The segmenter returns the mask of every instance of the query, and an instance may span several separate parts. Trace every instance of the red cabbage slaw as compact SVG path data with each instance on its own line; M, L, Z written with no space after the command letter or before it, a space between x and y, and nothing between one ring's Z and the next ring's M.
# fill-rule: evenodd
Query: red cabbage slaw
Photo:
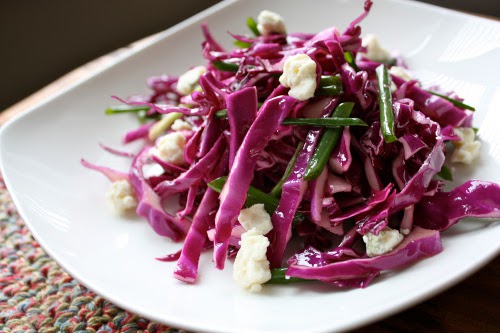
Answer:
M444 95L437 91L424 90L416 79L406 78L391 69L407 68L400 56L379 61L369 58L369 46L363 45L359 24L371 10L372 2L367 0L361 15L343 32L333 27L315 34L285 32L283 25L256 23L252 18L247 22L255 36L232 35L238 48L227 51L213 38L206 25L201 25L205 40L201 47L207 65L194 68L185 77L161 76L148 79L151 94L123 99L115 97L123 106L109 109L107 113L135 112L142 125L124 135L123 143L142 140L145 147L133 158L129 174L122 173L81 160L84 165L102 172L113 182L129 182L131 189L127 195L136 197L138 204L135 212L147 220L156 233L184 243L181 251L161 259L165 261L177 261L174 278L190 283L196 282L200 254L212 249L215 267L222 270L228 257L237 256L245 229L238 218L244 208L263 203L273 228L262 236L269 241L264 265L271 268L271 275L261 282L276 283L317 280L340 287L366 287L381 271L403 267L442 251L440 233L466 217L500 218L499 185L472 179L447 193L443 186L450 175L444 164L447 142L455 143L457 151L474 142L465 142L463 132L471 132L473 110L454 94ZM311 97L297 99L291 92L294 88L283 80L285 69L298 54L314 69L306 79L313 85ZM284 258L285 249L292 237L300 238L301 248L290 258ZM182 208L173 214L164 210L165 202L177 198ZM129 155L103 145L108 152L123 156Z

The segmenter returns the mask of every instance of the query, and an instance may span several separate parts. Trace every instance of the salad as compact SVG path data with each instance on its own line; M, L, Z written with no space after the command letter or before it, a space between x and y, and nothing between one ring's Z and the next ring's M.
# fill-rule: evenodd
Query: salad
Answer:
M367 0L361 15L342 32L334 27L315 33L288 33L283 17L267 10L246 21L252 36L231 34L236 48L228 51L218 43L204 23L202 52L207 63L191 68L179 77L167 75L149 78L150 94L125 98L113 97L123 105L107 108L106 114L134 113L141 124L124 135L123 142L142 141L143 147L136 155L103 145L105 151L132 159L129 172L120 172L82 160L82 165L101 172L112 181L106 197L119 214L134 211L146 219L155 232L176 242L184 241L182 250L158 259L176 262L175 278L188 283L197 281L199 257L203 251L212 251L216 269L224 269L226 262L234 258L233 277L238 284L252 292L259 292L264 284L291 283L316 280L339 287L366 287L380 272L403 267L443 251L440 233L465 217L500 218L500 185L473 179L447 192L443 187L453 174L444 165L446 154L455 163L473 163L479 154L480 146L472 126L473 109L455 94L443 91L438 87L423 87L407 67L402 57L387 52L372 34L361 37L360 23L368 14L373 3ZM175 212L165 211L164 203L177 199L181 207Z

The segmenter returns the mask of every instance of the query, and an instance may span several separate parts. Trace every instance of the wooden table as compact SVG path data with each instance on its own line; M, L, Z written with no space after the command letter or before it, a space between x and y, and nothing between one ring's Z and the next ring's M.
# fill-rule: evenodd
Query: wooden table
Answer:
M500 258L498 257L485 267L461 283L431 299L393 316L355 331L356 332L398 332L402 331L423 332L500 332ZM115 61L116 57L131 48L139 48L149 43L156 36L152 36L132 44L126 48L121 49L97 59L71 72L20 102L0 113L0 126L12 117L27 110L36 105L48 99L62 89L83 78L91 76L102 68ZM361 303L359 312L363 306Z

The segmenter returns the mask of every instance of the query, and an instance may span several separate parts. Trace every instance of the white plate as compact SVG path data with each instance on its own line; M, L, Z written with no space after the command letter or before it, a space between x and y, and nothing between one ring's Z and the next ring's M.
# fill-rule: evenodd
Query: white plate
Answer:
M136 125L132 118L103 116L103 109L112 102L108 96L115 94L122 96L137 92L145 92L145 80L148 76L163 73L179 73L200 61L200 22L207 21L216 37L229 44L228 30L238 33L246 32L245 19L265 8L279 12L286 18L289 31L314 32L334 24L342 28L362 12L362 1L261 1L224 2L163 33L150 46L127 55L114 65L12 121L2 129L0 149L2 170L8 187L21 214L34 235L47 252L71 274L89 288L120 306L151 319L194 330L219 332L320 332L344 330L365 324L410 306L454 284L492 259L499 252L500 227L498 223L476 223L457 226L445 233L443 253L406 269L377 278L368 288L338 291L319 284L265 288L262 294L249 294L239 289L231 280L231 264L222 272L213 269L209 254L202 257L199 280L196 285L186 285L172 278L173 264L157 262L153 258L178 250L180 246L156 235L145 222L137 218L123 219L115 216L104 202L104 195L108 182L101 175L83 168L79 163L81 156L99 164L126 169L128 160L104 153L98 146L98 141L118 146L121 134ZM438 83L459 93L478 109L475 120L483 144L481 160L473 167L459 170L462 180L476 178L500 182L500 121L499 117L500 93L497 68L500 57L500 27L498 23L414 2L378 0L371 14L362 24L364 31L376 33L387 48L401 50L416 73L425 83Z

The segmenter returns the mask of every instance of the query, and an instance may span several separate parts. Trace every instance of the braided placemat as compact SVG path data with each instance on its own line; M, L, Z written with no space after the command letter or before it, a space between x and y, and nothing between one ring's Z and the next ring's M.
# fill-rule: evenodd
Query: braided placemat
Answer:
M92 292L80 284L53 261L33 238L30 232L20 217L0 176L0 333L44 333L67 332L81 333L108 332L133 332L154 333L158 332L183 333L187 332L151 321L124 310ZM369 332L430 331L481 332L499 332L500 324L498 320L499 307L494 306L498 300L498 259L495 264L491 264L474 277L470 278L455 288L411 309L355 331L356 333ZM468 299L475 307L463 307L463 297Z
M51 259L34 239L19 215L10 197L0 176L0 332L11 333L17 332L30 333L38 332L42 333L63 332L124 332L128 333L135 332L153 333L160 332L187 332L153 322L119 308L110 302L95 294L80 284L68 274Z

